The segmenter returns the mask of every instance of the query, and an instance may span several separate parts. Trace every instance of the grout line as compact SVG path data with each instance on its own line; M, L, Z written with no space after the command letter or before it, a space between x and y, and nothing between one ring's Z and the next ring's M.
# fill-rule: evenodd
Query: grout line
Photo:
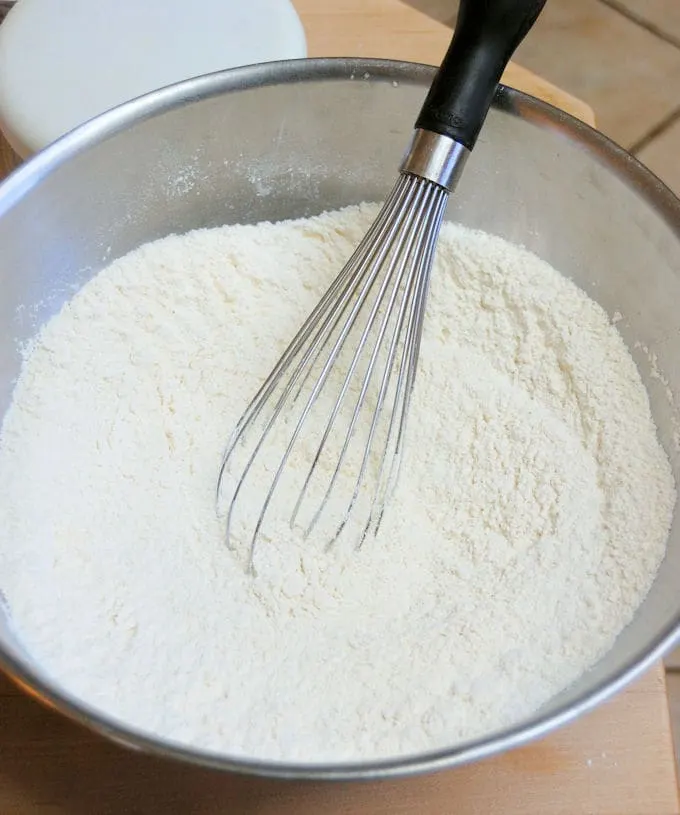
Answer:
M636 141L632 145L627 148L630 153L635 155L647 146L673 124L680 119L680 107L677 107L668 114ZM601 0L601 2L606 2L609 0Z
M656 37L680 49L680 38L668 33L664 30L629 8L618 0L599 0L605 5L625 17L632 22L643 28Z

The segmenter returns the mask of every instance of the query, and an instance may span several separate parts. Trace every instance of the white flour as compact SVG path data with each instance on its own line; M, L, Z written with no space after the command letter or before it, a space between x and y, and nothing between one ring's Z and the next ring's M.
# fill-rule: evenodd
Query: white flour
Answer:
M376 209L364 206L297 222L196 232L143 247L100 273L44 328L28 355L4 424L0 455L0 582L23 642L33 656L75 695L139 728L207 748L254 757L314 761L384 756L444 746L517 721L575 679L606 650L643 600L663 556L675 493L669 463L657 441L646 394L624 343L599 306L539 259L498 239L445 225L437 256L402 479L379 536L357 552L302 543L290 532L260 551L256 579L224 544L224 524L215 517L214 488L223 446L239 414L300 322L366 229Z

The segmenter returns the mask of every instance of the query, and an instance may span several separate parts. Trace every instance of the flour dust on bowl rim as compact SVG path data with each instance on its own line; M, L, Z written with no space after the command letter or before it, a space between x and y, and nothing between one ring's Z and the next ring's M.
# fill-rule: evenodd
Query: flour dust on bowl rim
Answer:
M232 70L184 82L135 100L79 127L22 167L0 187L0 408L5 414L21 362L21 348L76 290L114 259L147 242L196 228L307 216L385 197L434 70L424 66L390 61L331 59L282 62ZM465 175L449 206L448 218L525 246L570 278L612 315L623 315L618 326L648 390L655 422L678 483L680 472L677 411L668 394L680 391L679 325L674 304L680 296L680 202L638 162L592 129L550 106L514 90L501 88ZM680 630L680 530L675 516L665 558L647 598L611 648L589 672L531 716L505 730L443 750L387 760L334 764L275 763L207 752L137 731L91 708L53 683L20 647L0 594L0 666L25 688L62 713L119 742L135 748L205 766L271 776L344 779L395 776L463 764L522 744L567 722L612 695L672 647Z

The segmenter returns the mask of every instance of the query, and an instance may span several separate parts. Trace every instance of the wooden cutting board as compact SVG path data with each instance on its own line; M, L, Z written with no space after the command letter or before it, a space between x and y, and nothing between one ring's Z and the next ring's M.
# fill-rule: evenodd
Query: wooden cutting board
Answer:
M679 815L678 799L663 668L659 665L608 704L540 742L475 765L412 779L377 783L335 784L263 781L185 767L122 749L55 715L24 695L0 675L0 815L117 815L157 813L168 815L449 815ZM396 0L294 0L307 30L310 56L374 56L438 63L447 45L451 31ZM507 83L543 98L590 123L594 121L591 108L518 66L510 66L505 76ZM0 174L6 173L17 162L8 147L0 142Z
M311 783L266 781L186 767L119 748L39 706L0 677L0 814L8 815L216 815L490 815L678 815L678 805L663 672L659 666L611 702L540 742L471 766L410 779L367 783Z

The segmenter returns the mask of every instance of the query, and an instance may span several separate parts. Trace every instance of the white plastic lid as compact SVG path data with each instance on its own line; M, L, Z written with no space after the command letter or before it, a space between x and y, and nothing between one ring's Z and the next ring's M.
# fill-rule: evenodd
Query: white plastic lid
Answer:
M19 156L26 157L93 116L142 94L188 78L236 66L307 56L303 27L289 0L19 0L0 26L0 127Z

